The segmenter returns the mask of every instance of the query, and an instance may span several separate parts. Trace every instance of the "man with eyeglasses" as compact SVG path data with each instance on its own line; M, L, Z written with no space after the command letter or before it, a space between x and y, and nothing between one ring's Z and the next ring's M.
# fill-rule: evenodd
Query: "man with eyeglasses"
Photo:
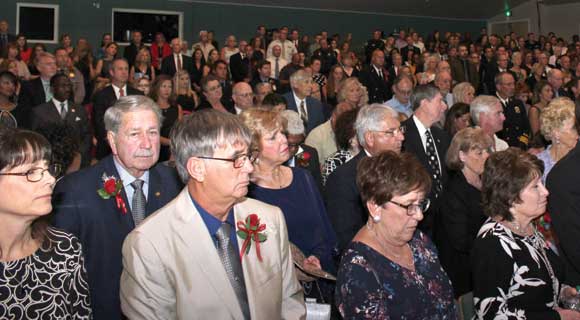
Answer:
M404 114L408 117L412 116L413 111L411 107L410 98L413 88L413 84L411 78L404 74L402 74L395 78L392 88L394 93L393 97L385 103L396 111L400 113Z
M290 252L286 225L280 209L246 197L256 155L250 148L251 133L236 116L214 110L203 110L186 117L174 127L171 137L172 150L180 177L187 186L171 203L154 214L127 237L123 249L124 268L121 283L121 300L123 313L130 319L189 319L193 317L201 319L300 319L306 316L302 289L296 277Z
M362 202L356 182L357 166L362 158L375 156L385 151L392 151L400 153L404 138L404 129L398 119L398 113L390 107L379 104L371 104L361 108L355 122L356 135L362 150L354 158L337 168L328 178L326 183L325 198L328 214L337 236L339 250L343 251L348 244L363 225L368 221L368 211Z
M150 98L139 95L120 97L116 103L105 112L104 121L107 132L107 138L112 150L112 155L105 157L96 165L66 176L55 187L54 225L77 236L83 246L93 311L95 319L122 319L119 294L119 287L122 268L121 248L125 237L149 215L169 202L177 195L181 186L173 169L163 165L156 165L159 155L160 140L161 110Z
M405 140L403 144L403 151L414 154L428 172L432 180L432 185L428 198L432 201L431 209L426 213L425 218L419 225L420 230L432 237L432 231L434 220L434 216L438 207L438 200L443 191L443 187L446 183L448 176L445 164L445 159L450 142L450 138L445 131L435 125L443 116L447 107L439 88L429 85L420 85L416 87L411 97L411 101L414 112L413 116L406 120L401 124L406 128L405 135Z
M234 85L233 90L232 98L234 102L234 108L237 115L239 115L243 111L253 106L253 97L254 95L252 89L248 83L244 82L239 82Z

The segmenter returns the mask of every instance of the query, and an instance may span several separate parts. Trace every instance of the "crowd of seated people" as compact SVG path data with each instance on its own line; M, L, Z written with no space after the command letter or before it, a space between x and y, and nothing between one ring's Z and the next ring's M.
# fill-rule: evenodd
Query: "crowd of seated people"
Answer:
M0 318L145 319L190 318L194 312L201 318L271 319L302 319L310 307L305 297L330 306L329 319L462 319L466 312L457 302L469 301L477 319L580 319L580 312L566 303L580 288L579 204L580 154L578 123L580 112L580 38L565 39L551 32L546 35L489 34L484 27L477 36L461 32L435 30L422 36L411 27L390 35L374 29L368 40L323 31L310 36L284 26L269 30L261 24L250 39L201 30L191 42L155 33L153 43L146 44L141 30L132 30L130 45L122 47L106 32L98 45L64 33L53 52L41 44L30 45L25 34L12 35L7 21L0 21L0 291ZM49 291L50 299L35 301Z

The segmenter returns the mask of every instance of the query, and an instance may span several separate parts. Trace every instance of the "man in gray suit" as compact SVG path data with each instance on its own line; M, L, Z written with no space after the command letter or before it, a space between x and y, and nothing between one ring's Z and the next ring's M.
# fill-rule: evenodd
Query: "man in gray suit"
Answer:
M302 289L297 280L290 253L287 230L282 212L279 208L245 197L256 154L249 150L251 134L236 116L214 110L202 110L187 117L175 126L171 138L172 150L180 177L188 185L172 202L155 213L128 235L123 246L123 273L121 279L121 302L123 313L130 319L304 319L305 311Z

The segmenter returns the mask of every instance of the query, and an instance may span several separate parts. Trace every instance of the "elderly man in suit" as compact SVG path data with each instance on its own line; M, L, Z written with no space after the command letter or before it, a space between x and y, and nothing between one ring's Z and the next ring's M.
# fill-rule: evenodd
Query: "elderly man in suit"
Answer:
M60 73L53 76L50 81L53 98L48 102L35 107L32 111L31 124L32 130L37 130L52 123L65 123L71 126L74 130L80 146L81 162L81 166L85 167L90 164L90 150L92 139L88 124L88 119L84 107L74 104L72 100L73 92L73 85L68 75Z
M161 115L159 107L149 98L136 95L121 98L110 108L106 111L104 120L107 130L107 137L112 149L112 155L101 160L97 165L66 176L57 184L54 193L55 204L54 215L54 225L72 233L78 237L83 246L91 296L94 319L120 319L122 315L120 306L119 291L122 263L121 247L126 235L147 216L165 205L177 195L181 186L174 169L161 165L156 165L159 156Z
M36 59L35 64L41 76L32 80L23 82L20 96L19 97L19 108L22 108L21 113L25 116L26 120L30 118L32 110L35 106L51 101L52 97L52 93L50 87L50 80L57 72L57 68L55 56L47 52L43 52L38 55ZM30 128L30 123L27 121L25 123L19 124L19 127Z
M312 90L312 77L310 73L304 70L298 70L290 76L290 82L292 90L283 95L287 102L287 109L297 111L305 125L306 131L306 135L314 128L321 124L325 121L323 113L323 107L320 101L310 97Z
M405 141L403 145L404 151L414 154L423 165L429 173L433 181L431 190L429 196L432 205L428 212L434 213L430 215L426 215L424 220L420 223L419 228L428 235L432 236L434 214L437 210L438 204L437 200L441 194L448 178L445 162L446 154L450 143L450 139L446 132L434 125L442 119L447 108L439 89L432 85L428 84L426 85L420 85L415 88L411 97L411 102L414 112L413 116L402 123L405 128Z
M104 117L106 111L110 107L121 97L129 95L142 95L142 92L127 85L129 76L128 62L123 58L118 58L113 61L110 71L111 79L112 84L95 93L93 107L93 119L94 134L97 141L96 152L96 158L100 160L111 154L111 150L107 141L107 130L105 126Z
M389 74L386 68L384 67L385 63L385 53L381 50L377 49L373 51L370 65L361 72L360 79L361 83L367 88L369 96L369 103L383 103L389 100L392 95Z
M131 319L304 319L305 313L302 290L296 278L289 247L286 225L280 209L245 197L256 154L249 150L251 134L236 116L214 110L202 110L186 118L173 129L171 141L180 178L188 185L170 204L154 214L128 236L123 246L123 273L121 283L121 301L123 313ZM250 226L257 226L254 237Z
M164 58L161 63L161 74L165 74L173 77L177 71L186 70L191 77L194 71L193 66L193 62L192 58L182 53L182 40L179 38L175 38L171 40L171 44L172 54Z
M375 156L384 151L391 151L400 152L404 138L404 130L398 119L398 113L390 107L379 104L371 104L361 108L355 122L356 135L363 150L351 160L340 166L329 176L326 184L325 199L328 214L337 236L340 250L344 250L348 244L367 220L368 214L362 202L356 183L357 166L360 160L368 156Z

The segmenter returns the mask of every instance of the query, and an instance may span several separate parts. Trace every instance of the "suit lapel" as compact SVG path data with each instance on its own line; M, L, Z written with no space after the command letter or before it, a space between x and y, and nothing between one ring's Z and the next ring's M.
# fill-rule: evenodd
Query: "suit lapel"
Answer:
M117 216L120 222L126 229L128 234L135 226L133 219L130 205L128 201L126 192L125 188L121 188L121 196L125 204L127 212L122 214L121 209L117 208L116 201L113 199L109 201L114 209L114 212L118 212ZM105 171L108 176L113 176L118 179L120 176L114 164L113 156L111 155L101 161L104 161Z
M151 214L160 208L160 203L159 201L162 194L162 186L160 174L155 170L155 166L149 170L149 181L147 202L146 209L146 214L147 216Z
M55 102L51 100L49 103L49 107L45 110L47 115L48 116L50 120L54 120L59 122L61 121L61 117L59 112L60 106L57 106L53 103Z
M234 318L242 318L242 312L233 289L229 281L225 270L222 264L212 239L203 220L193 204L186 187L176 198L175 227L176 233L188 249L191 254L193 262L195 260L204 275L195 275L195 278L201 278L205 279L223 301L223 306L228 309Z
M406 128L404 145L405 147L405 151L415 154L420 162L425 164L429 162L428 161L426 156L424 147L422 144L422 140L417 128L414 122L413 117L411 117L403 123Z

